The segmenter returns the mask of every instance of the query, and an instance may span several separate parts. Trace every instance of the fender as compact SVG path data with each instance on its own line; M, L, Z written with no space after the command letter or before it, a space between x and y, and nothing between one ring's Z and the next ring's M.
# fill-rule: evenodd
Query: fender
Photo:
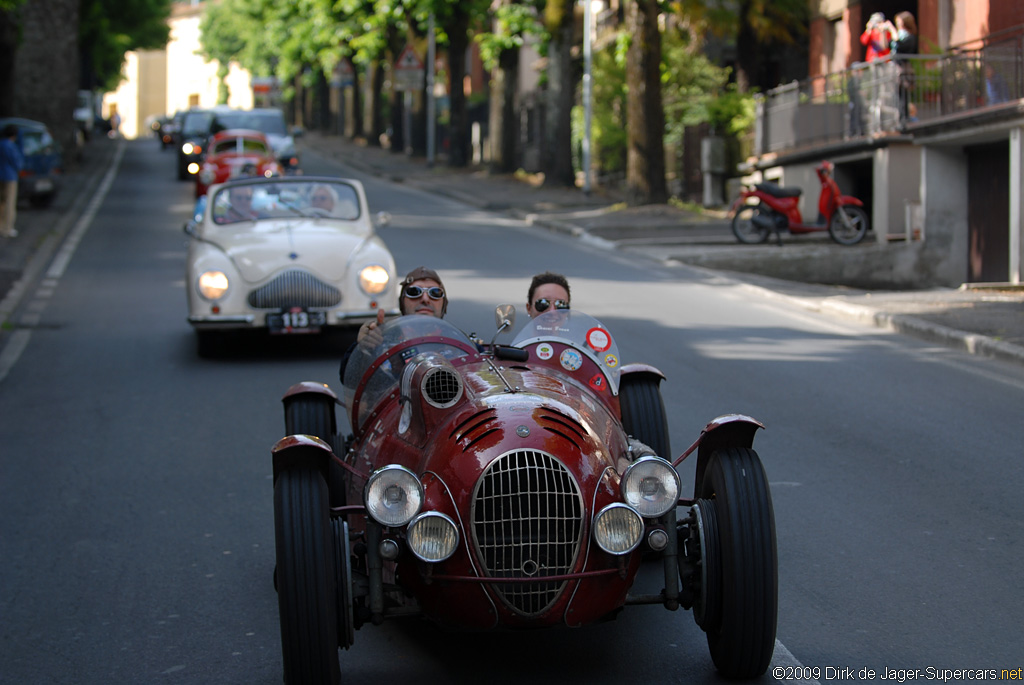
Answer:
M282 402L286 403L293 397L307 393L322 395L328 397L336 404L341 404L337 395L331 390L327 384L309 381L304 381L293 385L288 389L282 397Z
M742 190L737 198L733 202L730 207L729 212L731 214L735 214L742 205L746 204L746 200L752 197L756 197L760 198L755 191L747 190Z
M272 447L273 473L274 483L281 472L292 468L303 467L312 467L318 469L326 482L329 482L329 465L334 456L330 446L317 437L305 435L292 435L281 439Z
M696 449L698 454L695 478L695 492L702 482L707 463L714 451L722 447L751 447L756 430L765 428L764 424L750 416L739 414L730 414L717 417L707 424L696 441L674 462L672 466L677 466Z
M630 374L649 374L655 376L661 381L667 380L665 376L658 368L651 365L640 363L631 363L622 366L620 370L620 386L621 384L621 378Z
M837 206L854 205L863 207L864 205L863 201L855 197L846 195L840 195L836 203Z

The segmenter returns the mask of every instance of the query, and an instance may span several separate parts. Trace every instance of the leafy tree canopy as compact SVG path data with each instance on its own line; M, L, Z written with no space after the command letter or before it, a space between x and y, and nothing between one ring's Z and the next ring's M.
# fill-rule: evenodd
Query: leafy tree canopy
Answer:
M95 86L112 90L120 79L124 55L127 51L145 49L158 49L166 45L169 35L170 0L118 0L117 4L103 0L80 0L79 40L85 68Z

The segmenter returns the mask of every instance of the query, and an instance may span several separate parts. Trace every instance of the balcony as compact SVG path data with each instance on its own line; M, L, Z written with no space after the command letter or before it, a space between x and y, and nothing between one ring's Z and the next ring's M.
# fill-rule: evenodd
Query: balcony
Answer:
M882 145L887 139L905 137L948 127L985 124L987 120L1020 115L1024 107L1024 26L968 44L958 46L941 55L901 55L898 61L890 57L870 63L859 63L845 70L777 87L757 97L758 114L752 153L759 158L822 153L822 149Z

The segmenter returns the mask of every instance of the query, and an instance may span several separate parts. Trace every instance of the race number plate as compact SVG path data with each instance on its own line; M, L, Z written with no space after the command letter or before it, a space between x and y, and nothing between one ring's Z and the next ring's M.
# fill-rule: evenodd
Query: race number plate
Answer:
M299 307L295 307L283 312L267 315L267 326L271 334L291 334L314 333L319 332L321 328L326 322L326 312L311 312Z

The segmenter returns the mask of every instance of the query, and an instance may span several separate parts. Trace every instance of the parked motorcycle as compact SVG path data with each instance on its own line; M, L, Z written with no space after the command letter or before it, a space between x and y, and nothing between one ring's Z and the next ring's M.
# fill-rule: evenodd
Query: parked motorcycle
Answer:
M764 243L774 231L779 244L782 244L781 233L787 231L792 234L803 234L827 230L834 241L842 245L854 245L861 241L869 229L869 218L860 199L842 194L833 176L834 164L824 160L816 169L821 185L821 191L818 204L819 214L815 223L805 223L798 204L802 189L794 187L783 187L771 182L762 182L742 191L732 207L732 231L740 242L750 244Z

